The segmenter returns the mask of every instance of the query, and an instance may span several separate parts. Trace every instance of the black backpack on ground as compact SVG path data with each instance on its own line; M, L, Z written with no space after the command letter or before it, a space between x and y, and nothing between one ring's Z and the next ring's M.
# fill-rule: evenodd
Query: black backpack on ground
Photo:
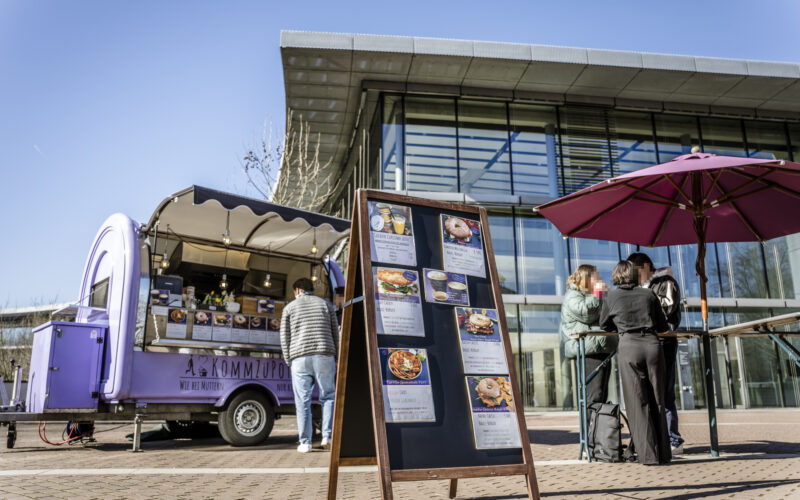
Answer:
M604 462L622 462L629 461L633 455L633 445L627 447L621 443L621 417L627 424L627 420L621 412L618 404L604 403L591 403L588 407L589 422L587 439L588 455L593 460Z

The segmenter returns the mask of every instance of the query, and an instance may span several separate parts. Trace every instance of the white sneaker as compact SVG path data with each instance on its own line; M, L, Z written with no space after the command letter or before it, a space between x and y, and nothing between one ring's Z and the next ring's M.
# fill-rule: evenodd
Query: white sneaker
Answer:
M330 438L327 438L323 437L321 443L321 447L326 450L328 450L330 447Z
M675 446L671 447L672 456L679 456L684 454L683 442L677 446Z
M300 444L296 450L300 453L307 453L312 451L312 446L309 442L309 444Z

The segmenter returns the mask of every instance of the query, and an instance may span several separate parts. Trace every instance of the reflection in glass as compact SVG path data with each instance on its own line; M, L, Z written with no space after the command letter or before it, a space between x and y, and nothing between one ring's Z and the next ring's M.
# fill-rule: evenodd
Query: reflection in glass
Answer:
M491 238L493 246L501 290L503 294L518 294L516 270L516 260L514 230L514 220L510 210L505 211L495 211L489 212L488 217L490 228Z
M570 238L569 243L570 261L571 269L574 270L579 266L585 264L592 265L596 267L602 279L611 286L611 275L614 268L621 258L619 252L619 248L618 243L614 242L598 240L575 238Z
M383 102L382 151L381 163L382 183L382 188L399 190L403 189L404 174L402 172L405 162L403 158L403 107L402 96L385 96Z
M746 154L744 147L741 124L741 120L718 118L700 117L700 125L702 134L703 152L721 155L744 157Z
M786 141L786 131L783 123L766 122L748 121L744 121L745 131L748 150L746 155L751 158L774 159L788 159L788 147Z
M511 194L509 145L508 140L508 125L505 103L465 100L461 98L458 102L458 154L460 173L460 192L469 193L490 193Z
M564 251L565 242L558 231L548 220L541 217L528 216L517 214L518 254L518 274L520 282L520 289L524 289L524 294L547 295L563 295L566 287L567 269Z
M520 360L520 370L527 376L520 378L525 387L523 399L526 409L534 409L559 407L563 405L562 382L562 366L569 363L562 363L562 359L558 331L560 320L560 306L519 306L521 331L520 336L521 347Z
M613 132L610 138L610 145L612 157L614 164L614 175L619 175L649 167L658 164L658 159L654 142L652 122L650 113L618 111L614 111L610 116L610 128Z
M562 155L561 159L563 180L563 195L588 187L609 177L613 176L609 154L609 145L607 137L607 111L599 108L576 106L566 106L561 109L562 144L561 151Z
M658 146L659 162L664 163L678 156L691 153L692 146L700 146L699 133L697 126L697 118L692 116L656 114L654 117Z
M405 144L407 176L407 189L413 191L439 191L454 192L458 191L457 180L457 163L455 113L455 100L450 98L435 98L407 96L405 100L406 126Z
M548 195L556 198L559 194L558 169L557 165L558 135L556 128L557 119L554 107L510 103L509 107L511 144L513 171L514 194L520 195L528 194Z

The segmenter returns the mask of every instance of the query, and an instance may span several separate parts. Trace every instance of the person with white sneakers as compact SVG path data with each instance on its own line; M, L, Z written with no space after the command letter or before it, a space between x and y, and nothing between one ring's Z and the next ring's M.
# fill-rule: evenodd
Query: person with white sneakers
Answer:
M327 449L330 444L333 415L336 372L336 358L338 347L338 324L334 306L328 301L314 295L313 290L313 282L307 278L300 278L293 284L295 299L283 309L280 330L281 347L283 356L291 371L299 438L298 452L305 453L312 451L311 439L313 434L311 407L312 393L315 382L319 389L319 400L322 405L322 448Z

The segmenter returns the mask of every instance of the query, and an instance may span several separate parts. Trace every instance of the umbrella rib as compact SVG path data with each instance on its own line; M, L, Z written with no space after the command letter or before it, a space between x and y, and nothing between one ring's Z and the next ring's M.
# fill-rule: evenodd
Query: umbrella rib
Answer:
M629 188L647 195L659 198L665 202L670 206L677 206L682 205L672 199L646 190L645 188L649 187L660 180L657 177L654 181L642 188L632 185L626 186ZM657 200L641 199L644 201L650 201L657 202ZM688 206L692 206L692 202L688 202Z
M595 222L604 215L618 208L625 203L629 202L635 196L635 192L633 192L627 196L610 207L603 212L597 214L588 220L572 231L566 234L571 237L574 236L577 232L581 231L588 226ZM660 179L655 179L646 185L645 187L649 187Z
M769 180L765 179L758 179L763 183L775 189L795 197L800 198L800 192L793 190ZM753 179L758 177L754 175L746 172L735 170L731 171L735 173L748 178Z
M671 178L669 174L664 174L664 178L673 186L674 186L678 193L687 201L687 205L692 206L693 204L690 197L674 182ZM685 178L688 176L684 176L684 180Z
M723 194L724 195L713 202L715 204L720 204L728 201L732 198L734 194L751 185L757 182L764 182L763 178L773 172L775 170L769 170L757 176L748 176L750 180ZM733 169L730 169L730 172L741 173ZM706 199L703 199L705 209L705 203Z
M704 172L712 181L710 186L706 193L703 197L704 203L708 197L716 186L719 179L723 173L723 169L719 169L713 179L709 171Z
M762 186L747 192L735 196L731 196L727 195L722 198L713 201L713 204L703 204L703 210L724 204L728 203L732 203L741 199L761 192L770 189L774 187L766 185L767 186Z
M655 199L651 199L639 196L634 196L633 199L640 201L666 206L674 208L680 208L683 204L673 201L663 201Z
M660 223L659 228L650 245L649 246L651 247L655 246L663 231L667 223L673 212L675 207L670 207ZM681 183L681 186L685 185L686 182L689 177L688 175L685 175Z
M730 204L749 230L754 234L758 241L763 241L763 239L753 226L749 220L744 215L735 203L731 202Z

